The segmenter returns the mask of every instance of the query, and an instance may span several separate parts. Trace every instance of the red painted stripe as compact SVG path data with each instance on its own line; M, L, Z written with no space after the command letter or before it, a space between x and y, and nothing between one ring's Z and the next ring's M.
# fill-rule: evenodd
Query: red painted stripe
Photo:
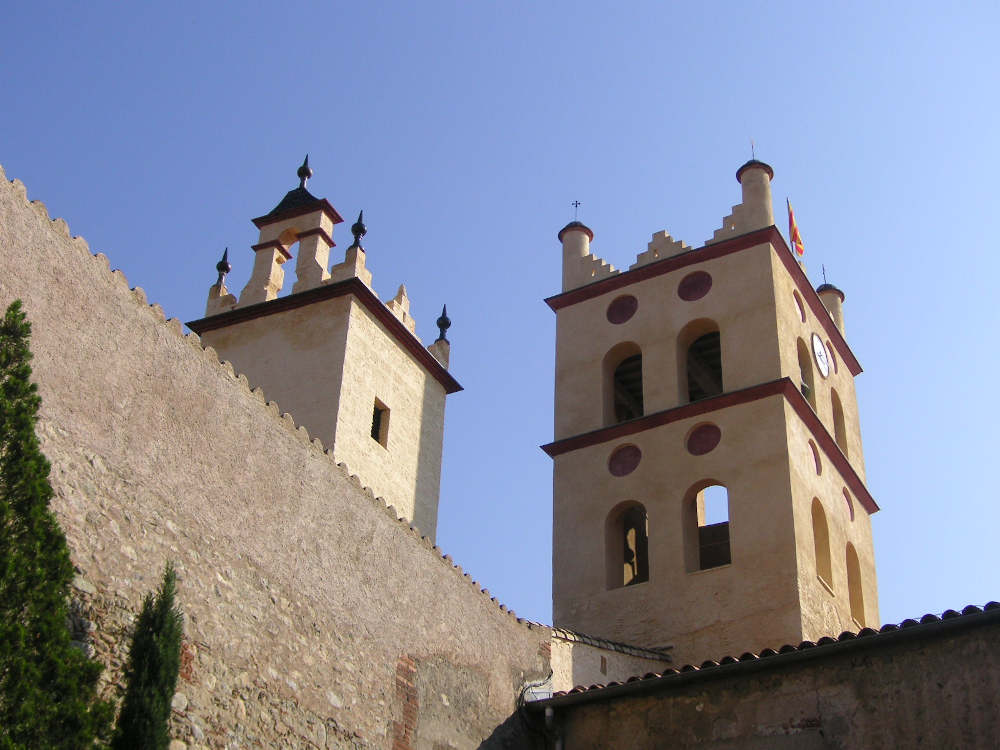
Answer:
M626 437L649 429L777 395L783 395L812 434L817 444L845 480L850 490L870 515L880 509L862 480L799 390L788 377L662 411L623 423L566 438L541 446L542 450L552 457L583 448Z
M294 309L317 302L350 294L357 298L389 332L445 389L448 394L463 390L457 380L453 377L406 327L359 278L353 277L345 280L241 308L237 308L221 314L189 322L185 325L199 335L205 332L238 324L253 319Z

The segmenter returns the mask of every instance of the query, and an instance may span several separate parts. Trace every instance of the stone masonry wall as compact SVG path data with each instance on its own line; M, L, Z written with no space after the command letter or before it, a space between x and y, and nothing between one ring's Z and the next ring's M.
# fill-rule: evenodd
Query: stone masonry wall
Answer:
M680 673L584 694L563 696L533 707L539 714L546 705L554 708L554 725L564 747L582 750L613 747L734 749L747 748L802 750L838 749L895 750L899 748L996 748L1000 722L996 699L1000 691L1000 662L995 645L1000 632L998 609L880 634L771 656Z
M78 575L78 624L107 665L105 691L115 695L128 630L144 593L153 589L168 558L177 566L180 604L186 615L182 674L174 704L173 732L178 741L194 747L442 748L498 745L519 727L513 714L520 685L547 676L549 629L519 621L368 492L271 402L207 350L135 290L80 238L71 239L65 222L50 220L42 203L28 204L24 186L0 179L0 306L20 297L33 327L34 372L43 401L39 433L53 468L54 508L67 534Z

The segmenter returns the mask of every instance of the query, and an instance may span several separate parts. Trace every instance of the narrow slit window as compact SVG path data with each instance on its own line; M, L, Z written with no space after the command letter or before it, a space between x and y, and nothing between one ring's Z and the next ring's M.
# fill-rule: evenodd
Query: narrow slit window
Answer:
M384 447L387 447L387 441L389 421L389 409L380 400L375 399L373 410L371 429L371 438Z
M833 582L828 525L822 505L818 499L814 498L812 502L812 519L814 542L814 551L817 575L820 579L832 592Z
M852 544L848 543L846 551L846 562L850 610L852 618L859 627L865 627L864 598L862 588L860 564L856 550Z
M841 400L835 390L831 390L831 405L834 424L835 440L838 445L845 456L848 456L848 447L847 434L844 413Z
M800 389L812 407L815 412L816 408L816 403L813 370L808 347L803 339L799 338L797 341L797 350L798 362L800 373Z

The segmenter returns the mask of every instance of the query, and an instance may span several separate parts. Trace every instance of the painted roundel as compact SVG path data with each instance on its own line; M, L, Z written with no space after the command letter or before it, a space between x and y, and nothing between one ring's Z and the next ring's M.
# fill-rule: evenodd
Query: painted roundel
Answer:
M613 451L609 459L608 466L610 473L614 476L621 477L629 474L637 468L642 456L641 451L636 445L621 445Z
M680 298L685 301L694 301L702 298L707 295L711 288L713 281L711 275L704 271L696 271L689 274L682 279L678 287L677 293Z
M689 433L686 444L687 450L693 455L703 455L708 453L715 449L721 440L721 430L716 424L706 423L695 428Z
M609 322L613 324L621 324L626 322L636 313L638 306L638 300L633 295L624 295L618 297L609 304L606 315Z

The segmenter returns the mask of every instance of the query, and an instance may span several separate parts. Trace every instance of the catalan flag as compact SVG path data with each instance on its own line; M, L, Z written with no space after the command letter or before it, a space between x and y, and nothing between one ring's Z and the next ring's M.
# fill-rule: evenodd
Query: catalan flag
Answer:
M787 198L786 201L788 213L789 239L794 251L800 256L804 254L804 247L800 233L796 223L793 210Z

